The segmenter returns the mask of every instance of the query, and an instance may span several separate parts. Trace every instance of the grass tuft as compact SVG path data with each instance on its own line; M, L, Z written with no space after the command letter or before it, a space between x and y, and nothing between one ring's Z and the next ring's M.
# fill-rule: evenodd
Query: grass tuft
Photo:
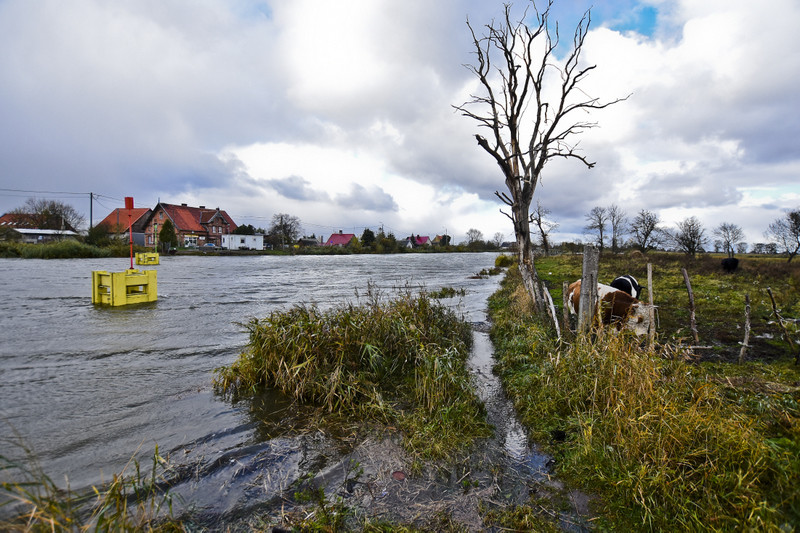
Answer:
M427 458L446 457L472 443L475 438L489 434L482 405L476 398L466 364L472 340L471 327L451 310L424 294L416 295L407 290L389 302L370 292L362 305L344 304L325 312L313 306L297 306L285 311L274 312L264 319L253 319L247 324L250 340L248 347L233 364L216 370L215 385L219 391L229 394L253 393L264 387L273 387L301 402L318 406L326 413L351 415L397 424L405 430L407 447Z
M17 477L0 483L0 507L7 507L10 518L0 521L0 530L25 532L54 531L153 531L160 532L183 531L183 527L172 516L172 495L165 488L164 474L168 468L168 462L159 455L158 448L154 451L151 473L147 475L142 474L138 461L132 459L128 466L133 465L134 473L125 475L126 467L121 474L115 474L111 482L101 487L93 487L93 492L85 494L74 493L69 487L62 489L42 470L33 453L23 447L26 457L25 462L18 462L0 454L0 469L6 478ZM19 443L9 443L19 448Z

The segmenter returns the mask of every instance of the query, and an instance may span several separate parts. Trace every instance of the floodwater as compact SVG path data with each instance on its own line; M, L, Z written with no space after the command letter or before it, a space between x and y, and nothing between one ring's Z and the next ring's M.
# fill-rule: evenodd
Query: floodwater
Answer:
M213 369L232 363L248 341L241 323L296 304L316 304L323 308L356 299L371 285L387 295L406 287L436 290L446 286L466 290L465 296L444 300L484 332L486 300L497 287L501 276L473 279L476 272L493 266L495 254L463 254L347 255L339 256L208 256L162 257L158 270L158 302L118 308L95 306L91 303L91 271L96 270L121 271L130 266L128 259L27 260L0 259L0 272L7 294L0 304L0 437L4 444L19 438L32 449L46 474L58 484L79 492L121 473L134 455L146 466L155 446L174 463L187 465L179 492L186 506L212 522L245 514L254 506L276 497L303 473L324 468L332 447L320 436L298 440L281 430L291 404L274 391L237 403L213 393ZM498 441L508 457L533 475L542 475L546 458L532 451L491 369L491 344L486 333L476 331L472 365L483 398L500 435ZM22 452L8 447L1 454L12 457Z

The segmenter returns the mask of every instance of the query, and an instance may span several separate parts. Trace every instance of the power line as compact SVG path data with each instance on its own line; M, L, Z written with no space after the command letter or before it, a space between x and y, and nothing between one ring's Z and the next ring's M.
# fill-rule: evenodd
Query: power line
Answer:
M16 189L0 188L0 191L14 192L34 194L68 195L81 196L85 196L91 193L89 192L81 192L59 191L40 191L30 190Z

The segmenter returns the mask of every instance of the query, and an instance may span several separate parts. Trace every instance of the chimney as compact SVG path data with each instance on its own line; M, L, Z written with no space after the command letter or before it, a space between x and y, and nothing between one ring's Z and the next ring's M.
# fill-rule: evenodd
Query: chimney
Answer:
M205 206L204 205L200 205L199 208L201 209L205 209Z
M339 233L341 235L343 233L341 229L340 228Z
M187 203L182 203L181 206L186 207L188 207Z

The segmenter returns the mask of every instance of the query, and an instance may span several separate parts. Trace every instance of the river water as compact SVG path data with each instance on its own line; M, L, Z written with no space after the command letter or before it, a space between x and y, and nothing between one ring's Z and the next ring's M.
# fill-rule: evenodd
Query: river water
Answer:
M282 438L264 427L279 427L287 400L267 392L256 401L233 403L213 393L213 369L233 362L248 340L241 323L296 304L316 304L324 308L355 299L371 285L388 295L403 287L437 290L445 286L465 290L465 295L445 300L477 326L485 321L486 299L498 286L500 276L475 279L475 273L493 266L495 254L461 254L348 255L336 256L206 256L162 257L158 270L158 302L117 308L96 306L91 303L91 271L96 270L121 271L129 266L128 259L30 260L0 259L0 271L7 293L0 303L2 321L0 351L0 433L3 444L21 439L35 454L44 470L58 484L80 491L111 478L138 453L144 464L156 445L174 461L191 455L195 471L190 489L183 490L190 507L224 515L239 506L252 484L231 481L257 469L271 468L279 477L309 457L293 440ZM480 385L484 401L501 393L491 374L491 348L486 333L476 333L476 350L482 354L472 364L476 374L485 376ZM541 456L531 456L523 431L513 421L513 413L501 412L500 419L509 421L504 444L510 454L524 461L541 461ZM8 446L1 454L12 457L21 450ZM285 487L287 479L275 481L275 491ZM262 475L260 492L270 488Z

